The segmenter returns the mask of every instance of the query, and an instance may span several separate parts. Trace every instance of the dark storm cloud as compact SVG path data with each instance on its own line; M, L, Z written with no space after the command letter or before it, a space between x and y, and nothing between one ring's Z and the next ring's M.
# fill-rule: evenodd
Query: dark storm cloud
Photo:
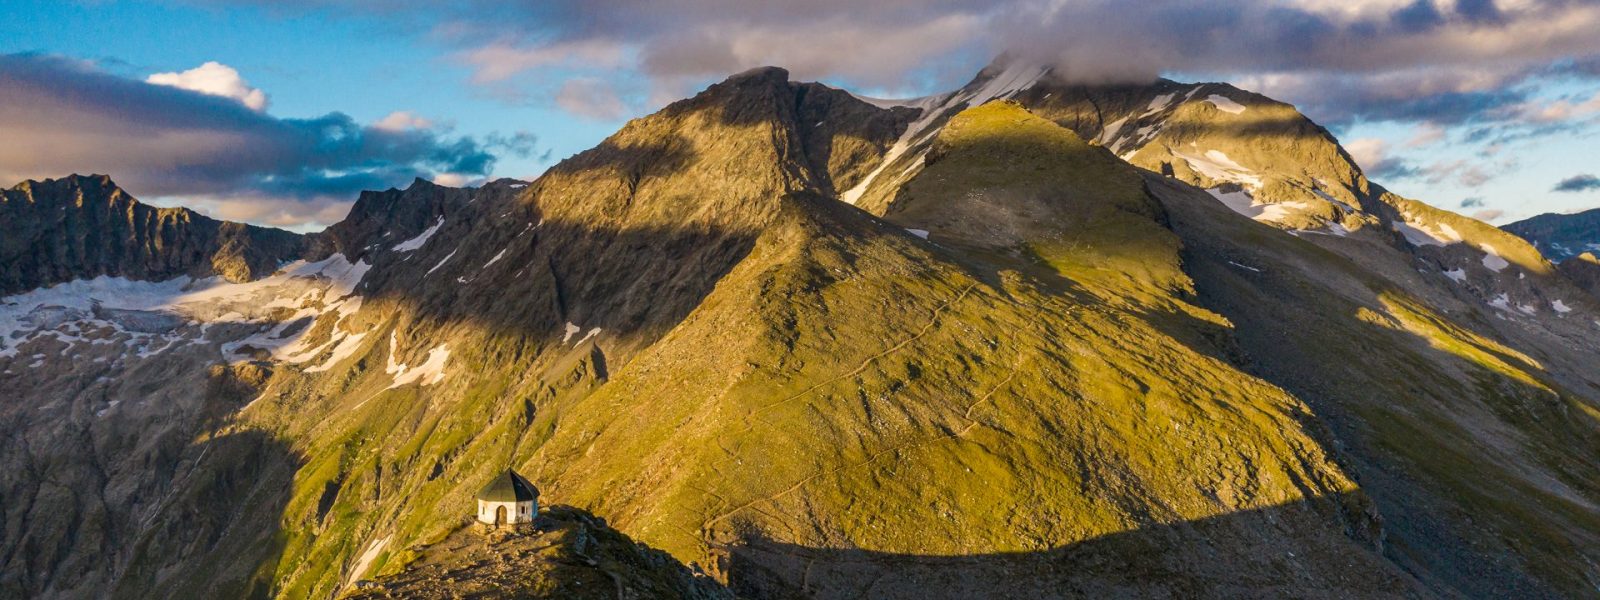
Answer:
M6 143L0 145L0 178L11 180L64 176L69 173L109 173L138 196L251 194L308 199L327 196L353 197L356 191L401 184L413 177L440 174L481 175L489 173L495 159L486 146L470 138L449 139L430 129L362 125L341 112L310 119L281 119L250 109L233 99L147 83L106 73L88 64L54 56L25 54L0 56L0 131L6 132Z
M1579 174L1562 180L1556 184L1552 191L1561 192L1579 192L1595 190L1600 190L1600 178L1592 174Z

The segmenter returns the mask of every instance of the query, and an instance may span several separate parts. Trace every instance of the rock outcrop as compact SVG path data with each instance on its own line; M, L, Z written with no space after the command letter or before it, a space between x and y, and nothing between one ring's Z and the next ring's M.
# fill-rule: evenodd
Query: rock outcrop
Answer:
M392 550L389 555L411 558L401 571L356 582L342 598L346 600L378 600L383 599L442 600L466 597L484 599L559 599L680 598L686 600L733 600L733 594L710 577L684 566L668 554L636 542L608 526L605 521L574 507L554 506L542 511L532 526L517 532L488 531L478 526L465 526L439 541L417 550Z

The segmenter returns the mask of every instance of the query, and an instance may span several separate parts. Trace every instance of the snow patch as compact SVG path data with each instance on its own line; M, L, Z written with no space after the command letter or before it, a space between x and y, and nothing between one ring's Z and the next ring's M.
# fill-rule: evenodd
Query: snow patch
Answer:
M1121 129L1128 119L1126 116L1107 125L1101 134L1095 141L1102 146L1110 145L1113 140L1116 140Z
M929 231L920 229L907 228L906 231L920 238L924 239L928 239L929 235Z
M392 536L387 536L371 543L365 551L360 556L350 572L349 578L352 580L359 579L386 547Z
M505 254L507 250L503 249L493 257L488 262L483 265L482 269L487 269L491 265L500 260Z
M366 332L355 334L347 334L341 331L329 343L336 343L331 354L321 363L306 369L305 372L321 372L329 370L344 360L351 357L359 350L361 343L367 335Z
M1252 170L1245 167L1234 161L1223 152L1215 150L1208 150L1202 158L1173 151L1173 154L1186 161L1192 169L1215 181L1237 183L1251 189L1259 189L1262 184L1261 178Z
M1483 265L1493 271L1501 272L1511 264L1499 254L1495 247L1489 244L1481 244L1480 248L1486 253L1482 260Z
M1161 111L1169 106L1176 94L1175 92L1157 96L1151 100L1146 111L1142 116L1147 116Z
M1032 86L1049 71L1048 67L1032 66L1018 60L1009 65L975 90L959 90L953 93L908 100L887 101L856 96L861 100L882 108L901 106L917 108L922 111L917 120L909 125L874 170L870 172L855 186L843 193L840 198L847 203L855 205L881 173L923 138L932 133L931 127L938 118L957 106L976 107L996 98L1008 98Z
M86 327L109 328L131 352L146 357L189 343L204 343L210 327L217 324L273 323L271 328L221 346L225 358L232 358L232 351L249 345L272 351L275 357L300 356L307 350L298 344L310 323L292 335L283 335L287 327L332 310L346 316L360 309L360 297L352 294L371 267L363 260L351 265L340 253L318 262L294 261L270 276L252 282L232 283L215 276L201 279L182 277L160 282L141 281L105 276L87 280L76 280L0 299L0 351L0 357L16 356L17 346L41 335L52 335L67 343L111 344L110 339L87 340L53 331L64 325L83 331ZM287 320L276 321L275 314L285 309L296 309Z
M1552 309L1558 313L1564 314L1572 312L1572 309L1561 300L1557 299L1552 302L1551 305Z
M1464 283L1467 278L1467 274L1465 270L1457 268L1449 270L1443 272L1443 275L1450 279L1459 283Z
M429 350L426 360L421 364L414 367L395 361L397 342L395 333L391 332L390 349L385 372L393 376L393 383L385 389L392 389L416 382L424 386L438 383L444 379L444 368L448 360L449 352L447 345L442 344Z
M1462 241L1461 235L1447 224L1442 223L1432 224L1408 220L1394 221L1392 228L1401 234L1407 242L1414 246L1437 246L1441 247Z
M1247 108L1224 96L1213 94L1207 97L1206 100L1214 105L1218 109L1233 114L1242 114Z
M602 330L602 328L596 327L586 333L584 337L578 340L577 344L581 344L586 341L594 337L599 334Z
M455 256L459 249L454 250L438 263L427 271L423 276L426 277L441 267Z
M440 216L434 225L431 226L415 237L402 242L393 247L392 250L398 252L409 252L419 249L428 242L431 238L440 228L444 222L444 217Z
M1246 191L1223 192L1218 188L1211 188L1206 191L1234 212L1260 222L1280 223L1302 211L1310 210L1315 208L1304 202L1258 203ZM1332 227L1338 224L1330 224L1330 234L1343 236L1349 232L1341 226L1336 230Z

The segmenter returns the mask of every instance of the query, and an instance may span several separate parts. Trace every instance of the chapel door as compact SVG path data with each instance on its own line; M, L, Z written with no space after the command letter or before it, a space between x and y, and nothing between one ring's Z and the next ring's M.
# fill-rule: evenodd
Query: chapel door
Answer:
M502 505L496 508L495 525L502 525L506 523L506 507Z

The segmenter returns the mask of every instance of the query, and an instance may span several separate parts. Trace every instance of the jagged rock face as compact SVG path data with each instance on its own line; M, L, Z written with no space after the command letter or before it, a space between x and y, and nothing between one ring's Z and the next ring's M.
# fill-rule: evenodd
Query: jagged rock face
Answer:
M217 274L235 282L252 280L275 271L282 262L302 256L307 246L305 238L290 232L214 220L182 208L156 208L141 204L104 176L75 176L54 180L23 182L0 195L0 223L5 223L6 235L0 242L0 294L9 294L75 279L90 279L102 275L156 281L183 275L201 276Z
M1592 590L1600 503L1595 302L1490 227L1389 195L1363 178L1329 135L1284 106L1225 87L1176 84L1070 89L1040 69L992 68L955 93L904 103L862 99L767 68L744 73L637 121L531 183L503 180L468 190L429 185L363 194L349 218L308 242L311 261L249 284L209 278L127 283L111 301L101 280L6 297L0 388L17 391L1 408L6 595L54 597L250 596L298 598L380 593L361 578L433 586L448 554L482 484L509 466L530 476L550 501L580 506L681 563L699 565L744 597L1182 596L1561 596ZM641 585L682 580L677 566L625 550L647 567ZM1216 133L1260 114L1285 128L1242 135ZM1325 202L1289 220L1271 205Z
M1584 253L1600 250L1600 210L1590 210L1571 214L1544 214L1506 225L1502 228L1529 241L1552 261L1563 262Z

